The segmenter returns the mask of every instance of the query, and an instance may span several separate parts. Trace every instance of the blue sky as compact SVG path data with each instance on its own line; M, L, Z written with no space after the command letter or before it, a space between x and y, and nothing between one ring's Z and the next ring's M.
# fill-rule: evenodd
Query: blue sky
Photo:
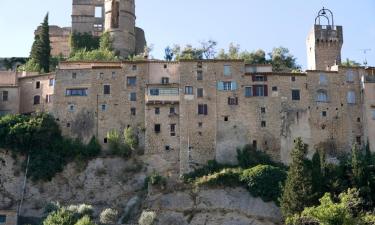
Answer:
M137 25L145 30L148 43L155 45L152 54L155 58L163 58L164 49L167 45L180 44L189 44L198 45L200 41L211 39L218 41L218 48L226 48L232 42L239 44L242 49L255 50L260 48L268 52L274 47L279 46L287 47L298 59L298 63L306 68L306 52L305 41L307 33L311 28L318 10L325 6L334 12L336 25L344 25L344 36L343 59L348 58L361 62L363 61L364 56L360 49L371 48L367 55L369 64L375 66L375 0L275 0L187 0L136 0L137 8ZM50 24L62 26L70 26L71 0L0 0L0 57L19 56L28 56L33 39L33 31L43 19L46 12L50 11Z

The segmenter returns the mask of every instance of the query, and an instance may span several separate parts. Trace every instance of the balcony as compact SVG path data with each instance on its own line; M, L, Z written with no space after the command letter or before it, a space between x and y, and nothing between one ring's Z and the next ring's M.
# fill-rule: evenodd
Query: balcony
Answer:
M173 88L155 87L149 87L145 99L147 104L174 104L179 102L180 98L179 93L179 89L177 88Z

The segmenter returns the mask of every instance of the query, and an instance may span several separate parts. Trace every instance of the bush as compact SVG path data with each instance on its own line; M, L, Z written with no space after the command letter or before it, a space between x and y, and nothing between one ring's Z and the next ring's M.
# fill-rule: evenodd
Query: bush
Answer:
M77 219L72 212L65 209L61 209L61 210L52 213L43 221L43 225L71 225L76 223Z
M115 130L111 130L113 131L108 132L107 137L111 154L127 158L131 156L131 150L129 146L125 144L123 140L121 139L120 134Z
M149 184L153 185L154 186L158 186L165 187L167 182L167 179L164 177L155 172L151 175L146 177L145 182L145 187L147 188Z
M92 158L98 156L100 154L101 150L101 146L95 136L93 136L90 141L86 147L85 151L82 152L83 156L88 158Z
M239 179L242 172L242 170L240 169L234 169L231 168L227 169L223 169L222 171L211 174L197 179L195 183L197 185L205 185L214 186L218 185L231 186L237 186L241 184Z
M114 209L108 208L101 212L100 217L100 222L104 224L116 224L118 219L118 211Z
M211 161L208 161L207 165L206 165L187 174L184 174L182 177L185 182L192 182L197 178L201 177L217 172L221 170L233 166L228 166L220 164L218 162L214 160L209 160Z
M156 213L151 211L143 211L138 222L141 225L153 225L156 218Z
M252 195L256 197L261 197L265 201L272 201L277 202L279 197L281 196L281 187L284 182L286 178L286 172L279 168L268 165L259 165L250 169L244 170L241 176L240 180L246 184L248 189Z
M89 51L85 49L80 49L73 53L73 55L67 60L70 61L119 61L118 57L111 51L107 49L97 49L90 51Z
M265 165L277 165L277 163L273 162L269 155L268 156L265 152L259 151L256 149L251 145L246 145L241 149L237 149L237 156L238 162L240 167L245 169L253 167L260 164Z
M76 222L75 225L96 225L90 218L89 216L85 216L83 217Z

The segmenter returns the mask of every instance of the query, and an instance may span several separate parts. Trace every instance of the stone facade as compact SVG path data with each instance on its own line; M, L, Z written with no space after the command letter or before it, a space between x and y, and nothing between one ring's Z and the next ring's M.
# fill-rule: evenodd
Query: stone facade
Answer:
M0 224L3 225L17 225L18 223L18 219L17 212L15 211L4 210L0 210Z
M50 26L49 27L50 42L51 48L51 54L52 56L56 56L69 57L70 52L69 37L71 33L71 28L69 27L64 27L52 26L54 25ZM39 33L41 28L39 26L35 32L35 35Z

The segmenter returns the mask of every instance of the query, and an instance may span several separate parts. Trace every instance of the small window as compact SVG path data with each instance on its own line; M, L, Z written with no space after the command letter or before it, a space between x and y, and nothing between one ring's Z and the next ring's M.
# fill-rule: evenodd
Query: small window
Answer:
M133 93L130 93L130 101L137 101L137 96L135 92L131 92Z
M74 104L70 104L68 107L68 109L70 112L74 112L75 110L75 105Z
M110 85L104 85L103 93L104 95L108 95L112 92L110 91L111 89Z
M267 85L254 85L255 91L255 96L262 97L260 96L265 96L269 95L267 93Z
M357 136L356 139L357 144L360 145L362 144L361 136Z
M34 105L39 105L40 103L40 97L41 96L38 95L34 96L34 103L33 101Z
M135 71L137 70L137 65L132 65L132 70Z
M253 91L252 87L248 86L250 87L245 87L245 97L252 97L253 95Z
M359 123L361 122L361 118L359 116L357 119L358 124Z
M278 91L278 87L277 86L273 86L272 89L272 91L277 92Z
M36 89L40 89L40 81L37 81L36 84Z
M202 98L204 94L202 93L204 93L204 89L202 88L197 88L197 96L198 98Z
M84 88L80 89L67 89L66 92L66 96L87 96L88 94L88 90L87 88Z
M163 77L162 80L162 84L169 84L169 78L167 77Z
M230 81L228 82L223 82L224 88L225 91L232 90L232 82Z
M101 107L101 111L104 111L102 112L107 111L108 107L106 104L102 104Z
M238 105L238 97L228 97L228 105Z
M7 222L6 217L7 219L6 215L0 215L0 224L5 224Z
M155 123L154 128L155 133L160 133L161 131L161 125L160 124L156 124Z
M203 71L199 71L201 70L197 71L197 80L203 80Z
M263 75L254 75L254 79L253 77L254 81L261 82L267 81L267 78Z
M375 109L373 109L371 110L372 120L375 120Z
M232 69L231 65L224 65L224 73L223 71L225 77L226 76L230 76L231 74L231 69Z
M208 115L208 108L207 104L199 104L198 107L198 115Z
M185 95L193 95L193 87L191 86L185 86Z
M198 62L197 65L197 66L200 70L202 67L202 62Z
M154 89L150 89L150 91L149 91L151 96L159 96L159 89L153 88Z
M108 142L108 138L107 137L103 139L103 141L106 145Z
M131 114L132 116L136 116L136 108L131 108Z
M227 122L229 121L229 117L228 116L224 116L224 121Z
M113 71L112 73L112 77L113 79L116 78L116 72Z
M158 108L155 108L155 115L159 115L160 113L160 108L156 107Z
M171 149L169 145L166 145L165 148L166 151L170 151Z
M328 100L327 92L324 90L319 90L317 93L316 101L319 102L327 102Z
M77 77L77 73L73 72L75 73L72 73L72 79L76 79Z
M95 18L102 18L103 16L103 7L99 6L95 6Z
M327 85L328 83L327 76L324 74L320 74L319 79L319 84L322 85Z
M349 82L354 82L354 74L352 70L348 70L346 74L346 81Z
M347 94L347 103L350 104L355 104L356 102L356 96L354 91L349 91Z
M104 73L102 72L99 73L99 78L102 78L100 79L104 78Z
M54 84L55 80L52 78L53 79L49 79L49 86L54 86Z
M321 115L323 116L321 117L327 117L327 111L322 111Z
M164 69L167 69L168 68L167 64L164 64Z
M266 121L261 121L261 127L264 128L266 127Z
M252 145L254 149L257 149L257 141L255 140L254 139Z
M261 113L264 114L266 113L266 108L265 107L261 107Z
M137 82L137 78L135 77L127 77L127 86L136 86Z
M49 95L46 95L46 100L45 98L46 102L47 103L51 103L51 97L53 96Z
M199 122L198 125L199 128L202 128L203 127L203 123L201 122Z
M176 124L170 124L170 135L172 136L176 136Z
M176 110L175 107L170 107L170 114L172 115L176 114Z
M300 90L292 90L292 100L295 101L299 101L300 99Z
M71 126L70 122L69 124L68 122L66 125L67 128L70 128Z
M291 79L292 82L295 82L296 81L296 77L294 76L292 76Z
M8 97L9 93L8 91L3 91L2 94L2 100L3 102L7 102L8 101Z

